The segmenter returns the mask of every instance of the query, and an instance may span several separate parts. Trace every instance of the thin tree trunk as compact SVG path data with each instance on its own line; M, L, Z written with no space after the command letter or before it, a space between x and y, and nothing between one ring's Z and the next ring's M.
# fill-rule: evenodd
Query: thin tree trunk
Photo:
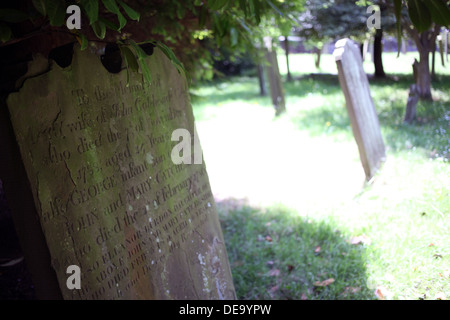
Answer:
M262 65L258 63L257 70L258 77L260 89L260 96L266 96L267 94L266 84L265 82L264 69Z
M269 49L266 49L266 60L270 63L266 67L267 73L266 73L269 81L269 85L271 93L272 102L276 112L276 116L280 115L286 111L284 91L281 77L278 66L277 56L275 51L269 51Z
M386 76L383 65L382 57L383 47L382 45L383 31L382 29L377 29L376 32L374 40L374 57L375 77L379 78L383 78Z
M410 124L415 120L416 114L416 109L419 98L419 97L415 83L414 85L413 83L410 87L409 95L407 103L407 105L404 118L404 122Z
M433 30L428 30L419 34L416 29L412 29L409 25L406 25L405 28L413 39L416 45L417 49L419 53L420 60L415 62L413 65L413 69L415 73L415 82L420 99L427 100L432 100L431 87L431 78L429 58L429 54L433 49L435 45L436 38L440 31L440 27L436 25Z
M432 100L431 87L431 76L429 62L429 52L420 52L420 59L417 63L417 59L415 62L415 72L416 76L415 77L417 88L418 93L421 99L428 100Z
M435 79L435 54L436 56L435 44L432 49L432 61L431 74L431 78L434 79Z
M448 43L449 33L447 29L445 29L444 32L444 52L446 59L447 63L449 61L448 56Z
M323 47L319 47L321 48L316 47L315 49L316 53L316 56L315 65L317 69L320 69L321 55Z
M407 40L406 40L402 38L401 43L402 41L401 46L401 50L402 54L406 54L407 52Z
M286 58L287 74L287 81L289 82L293 80L290 72L289 57L289 45L288 36L285 36L285 54Z

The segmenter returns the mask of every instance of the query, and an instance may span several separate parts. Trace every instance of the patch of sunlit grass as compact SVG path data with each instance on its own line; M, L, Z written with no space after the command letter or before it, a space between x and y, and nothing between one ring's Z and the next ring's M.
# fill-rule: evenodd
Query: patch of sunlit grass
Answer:
M285 85L287 113L276 119L269 97L259 97L257 79L241 78L201 86L195 90L194 112L212 188L217 200L237 293L240 299L373 299L378 296L390 299L435 299L450 296L450 168L448 163L450 143L449 128L450 79L444 76L433 84L435 103L419 102L418 121L410 125L404 125L402 120L410 81L408 77L371 81L371 89L387 151L387 160L370 185L364 182L364 176L345 107L345 101L336 76L305 77ZM229 198L246 199L246 205L230 203Z

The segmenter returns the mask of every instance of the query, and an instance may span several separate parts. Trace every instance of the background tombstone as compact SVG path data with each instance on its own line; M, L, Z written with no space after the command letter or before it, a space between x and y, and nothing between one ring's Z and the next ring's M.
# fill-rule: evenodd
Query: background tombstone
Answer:
M361 160L367 180L371 179L385 158L385 148L381 133L378 119L373 101L370 92L369 83L366 75L363 69L362 61L360 52L354 42L348 39L340 39L335 46L335 50L333 54L336 60L338 71L339 81L345 96L347 109L349 115L354 136L357 143Z
M131 73L129 84L125 70L117 74L109 73L102 65L99 58L88 50L80 51L77 44L71 66L64 69L52 62L49 72L27 79L18 93L12 93L7 100L12 124L18 143L42 229L62 295L66 299L235 299L235 293L223 238L204 163L175 165L171 159L172 148L178 143L171 141L172 131L184 127L194 136L195 126L185 79L158 49L145 60L152 74L152 83L144 82L139 74ZM71 264L81 267L81 289L68 290L66 283L69 276L66 271ZM195 139L191 139L194 148Z
M276 52L272 46L272 39L268 37L264 38L265 48L265 53L267 62L266 67L266 71L269 82L270 89L272 101L274 107L276 111L276 115L279 115L286 111L285 104L285 98L283 86L281 76L279 70L277 56Z

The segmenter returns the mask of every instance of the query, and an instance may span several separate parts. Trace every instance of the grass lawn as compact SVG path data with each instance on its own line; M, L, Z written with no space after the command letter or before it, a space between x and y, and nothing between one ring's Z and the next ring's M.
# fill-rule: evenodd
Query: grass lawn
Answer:
M315 70L312 55L291 55L291 69L297 80L285 84L287 113L276 119L269 97L260 97L257 80L253 77L236 77L201 85L192 89L194 113L212 188L216 198L238 298L245 299L427 299L450 298L450 169L448 161L450 154L450 68L437 68L438 76L433 85L434 103L419 102L418 121L412 125L403 125L402 120L411 81L409 56L401 56L400 60L395 59L395 54L384 55L385 71L396 77L383 80L371 80L371 89L387 150L387 161L370 184L365 183L363 171L345 107L345 99L340 89L332 56L323 55L322 71ZM285 77L284 56L279 56L280 70ZM370 64L365 63L366 72L370 72ZM310 73L331 73L310 76Z

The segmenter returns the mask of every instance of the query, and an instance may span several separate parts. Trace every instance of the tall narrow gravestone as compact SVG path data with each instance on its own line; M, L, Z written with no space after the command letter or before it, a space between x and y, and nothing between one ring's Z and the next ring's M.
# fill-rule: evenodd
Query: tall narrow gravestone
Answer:
M341 39L336 44L334 55L337 64L339 81L345 96L347 110L349 115L354 136L358 146L360 157L365 173L367 180L370 180L378 169L385 157L385 148L381 133L378 119L373 101L370 92L369 83L366 75L363 69L361 54L354 42L348 39Z
M88 50L81 51L76 47L71 66L64 69L53 63L49 72L26 80L18 93L11 94L7 101L15 134L18 142L42 228L51 257L51 265L55 269L62 295L66 299L235 299L235 294L228 259L214 200L204 164L174 164L171 157L174 147L180 142L171 140L175 129L186 129L194 137L195 125L185 79L158 48L145 60L152 74L152 83L144 82L139 74L131 73L128 84L126 71L115 74L109 73L102 65L99 58ZM72 265L79 266L81 273L81 289L69 289L67 268ZM193 137L191 146L198 151L197 141Z

